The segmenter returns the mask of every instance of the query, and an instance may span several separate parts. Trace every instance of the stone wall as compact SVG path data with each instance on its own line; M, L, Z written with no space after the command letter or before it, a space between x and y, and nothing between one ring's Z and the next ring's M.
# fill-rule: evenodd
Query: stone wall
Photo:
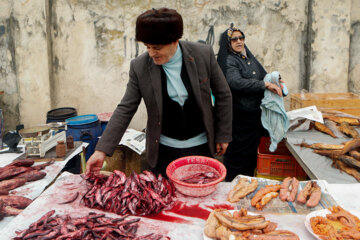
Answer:
M350 38L349 71L349 91L360 94L360 13L360 1L356 0L352 0L351 7L351 21Z
M268 71L279 70L290 92L298 92L304 89L314 92L360 92L359 76L360 66L359 54L360 30L359 26L360 10L359 1L355 0L283 0L240 0L217 1L199 0L150 0L146 1L126 0L115 0L93 1L88 0L18 1L0 0L0 74L0 89L6 92L0 98L0 107L5 108L6 124L9 128L20 122L28 126L46 122L46 112L50 109L67 106L75 107L80 115L113 111L125 92L130 61L146 50L143 45L134 41L134 29L136 17L149 8L167 7L176 9L184 18L184 40L201 41L211 45L217 53L220 34L232 23L244 31L248 47ZM130 126L137 129L145 128L146 112L142 103Z

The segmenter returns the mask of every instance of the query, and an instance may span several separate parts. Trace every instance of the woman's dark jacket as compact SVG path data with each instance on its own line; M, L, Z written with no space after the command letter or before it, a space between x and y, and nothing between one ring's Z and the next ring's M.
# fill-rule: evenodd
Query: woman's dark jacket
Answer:
M234 109L246 111L253 111L260 110L261 101L264 96L265 86L263 79L265 77L266 73L264 69L252 54L248 54L248 58L239 54L229 53L226 59L225 69L225 73L226 79L229 85L232 92L233 98L233 105Z

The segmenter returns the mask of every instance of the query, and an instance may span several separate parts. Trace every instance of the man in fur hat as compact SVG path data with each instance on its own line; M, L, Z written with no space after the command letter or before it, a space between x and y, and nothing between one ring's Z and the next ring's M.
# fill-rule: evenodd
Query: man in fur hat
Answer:
M147 52L131 61L129 80L125 94L122 100L115 110L104 132L87 164L87 173L99 171L106 155L111 156L127 128L141 101L143 98L146 106L148 117L146 132L146 158L154 173L160 173L166 176L166 167L172 161L180 157L192 155L199 155L212 157L216 154L220 156L224 154L229 143L232 139L232 99L230 90L223 74L217 63L211 46L203 44L184 41L179 41L183 34L183 21L181 15L174 10L165 8L149 10L138 16L136 23L136 39L146 46ZM211 92L215 97L215 103L212 105Z

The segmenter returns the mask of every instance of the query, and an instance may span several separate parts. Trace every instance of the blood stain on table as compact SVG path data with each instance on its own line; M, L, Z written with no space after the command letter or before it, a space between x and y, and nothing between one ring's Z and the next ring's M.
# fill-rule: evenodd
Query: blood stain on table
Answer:
M188 217L199 218L205 220L207 219L210 213L211 212L207 210L200 207L199 204L191 205L186 205L180 202L177 202L171 210L167 210L170 212L176 213L176 214Z
M207 207L214 210L217 209L222 209L233 210L234 208L234 206L226 204L215 204L210 206L205 206Z
M181 223L188 224L192 223L192 222L179 217L176 217L164 214L165 213L161 212L159 213L154 215L142 216L142 217L151 219L156 220L171 222L176 223Z

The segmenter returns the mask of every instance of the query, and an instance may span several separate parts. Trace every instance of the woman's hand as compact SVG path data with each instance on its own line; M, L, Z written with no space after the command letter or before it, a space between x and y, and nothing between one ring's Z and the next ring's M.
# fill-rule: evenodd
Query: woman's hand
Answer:
M282 96L282 89L277 85L269 82L265 82L265 88L274 93L280 96Z

